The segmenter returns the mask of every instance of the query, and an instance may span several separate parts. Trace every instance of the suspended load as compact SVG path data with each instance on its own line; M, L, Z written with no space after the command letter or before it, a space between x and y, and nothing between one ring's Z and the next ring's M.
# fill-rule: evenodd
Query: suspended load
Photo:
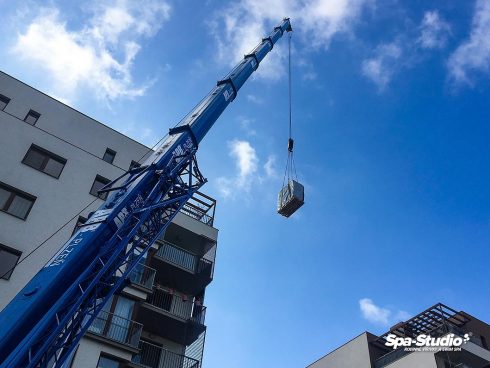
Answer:
M289 35L289 129L288 150L288 154L286 167L281 191L279 192L278 199L278 206L277 211L279 214L288 218L300 208L304 203L304 186L298 182L295 164L293 154L294 141L292 138L292 125L291 102L291 32Z
M282 189L279 193L278 198L278 213L286 217L289 217L304 204L304 186L295 180L289 180L287 184Z

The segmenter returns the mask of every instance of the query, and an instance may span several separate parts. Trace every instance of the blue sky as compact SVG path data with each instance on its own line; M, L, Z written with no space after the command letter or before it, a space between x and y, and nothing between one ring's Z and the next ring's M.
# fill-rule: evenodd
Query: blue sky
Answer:
M0 69L150 146L196 104L244 53L285 16L291 16L293 27L293 125L298 173L306 188L306 205L288 221L274 213L286 158L287 128L287 41L281 40L202 143L198 157L209 182L203 190L218 199L216 225L220 230L215 280L206 293L208 331L206 341L204 367L303 367L364 330L381 334L393 324L440 301L490 322L488 265L490 230L490 125L490 4L487 0L453 1L353 0L195 1L94 2L1 2Z

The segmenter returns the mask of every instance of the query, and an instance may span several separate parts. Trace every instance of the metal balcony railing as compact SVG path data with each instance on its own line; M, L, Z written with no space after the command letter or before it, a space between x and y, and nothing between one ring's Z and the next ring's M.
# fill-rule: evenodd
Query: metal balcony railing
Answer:
M161 347L144 341L140 341L139 346L140 352L132 357L132 362L145 367L154 368L199 368L199 361L186 356L169 351Z
M147 289L152 290L156 273L156 270L140 263L136 265L136 266L130 274L128 279L133 283Z
M104 337L110 340L136 348L137 349L142 330L142 324L136 322L116 315L112 313L101 311L98 316L97 316L88 330L90 332Z
M158 250L155 255L156 256L166 261L174 264L179 266L192 273L197 274L205 274L207 273L212 274L212 270L213 262L207 259L203 258L199 258L195 255L175 245L165 241L161 241Z
M213 226L216 204L216 200L200 192L196 192L185 204L181 210L181 212L209 226Z
M203 325L205 321L205 317L206 307L192 300L187 300L178 295L161 288L155 287L152 294L148 295L147 302L156 307L178 317L198 324Z

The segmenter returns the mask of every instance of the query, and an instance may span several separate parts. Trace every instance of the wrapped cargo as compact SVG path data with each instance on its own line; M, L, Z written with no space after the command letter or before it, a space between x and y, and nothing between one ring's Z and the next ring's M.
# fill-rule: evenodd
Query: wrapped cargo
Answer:
M289 217L304 204L304 189L303 185L298 182L294 180L289 180L287 184L283 187L279 193L278 198L278 213L285 217Z

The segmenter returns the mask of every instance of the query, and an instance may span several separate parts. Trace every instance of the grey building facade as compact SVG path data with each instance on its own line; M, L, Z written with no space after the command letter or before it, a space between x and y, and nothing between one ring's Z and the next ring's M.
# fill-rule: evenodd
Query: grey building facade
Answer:
M365 332L306 367L309 368L461 368L490 368L490 350L487 342L490 341L490 326L465 312L455 310L439 303L424 311L405 322L399 323L380 336ZM460 351L446 351L439 349L432 351L413 351L402 346L395 348L386 344L389 335L399 338L409 338L414 339L422 334L436 338L441 337L464 337L466 333L470 340L460 346Z
M1 311L70 236L103 201L97 191L110 180L143 161L152 150L4 73L0 72L0 309ZM218 230L213 226L216 201L203 193L198 193L177 216L164 235L153 247L144 260L132 273L127 287L108 302L80 343L69 365L75 368L95 367L108 368L124 367L197 368L201 366L206 329L205 322L205 289L213 279Z

